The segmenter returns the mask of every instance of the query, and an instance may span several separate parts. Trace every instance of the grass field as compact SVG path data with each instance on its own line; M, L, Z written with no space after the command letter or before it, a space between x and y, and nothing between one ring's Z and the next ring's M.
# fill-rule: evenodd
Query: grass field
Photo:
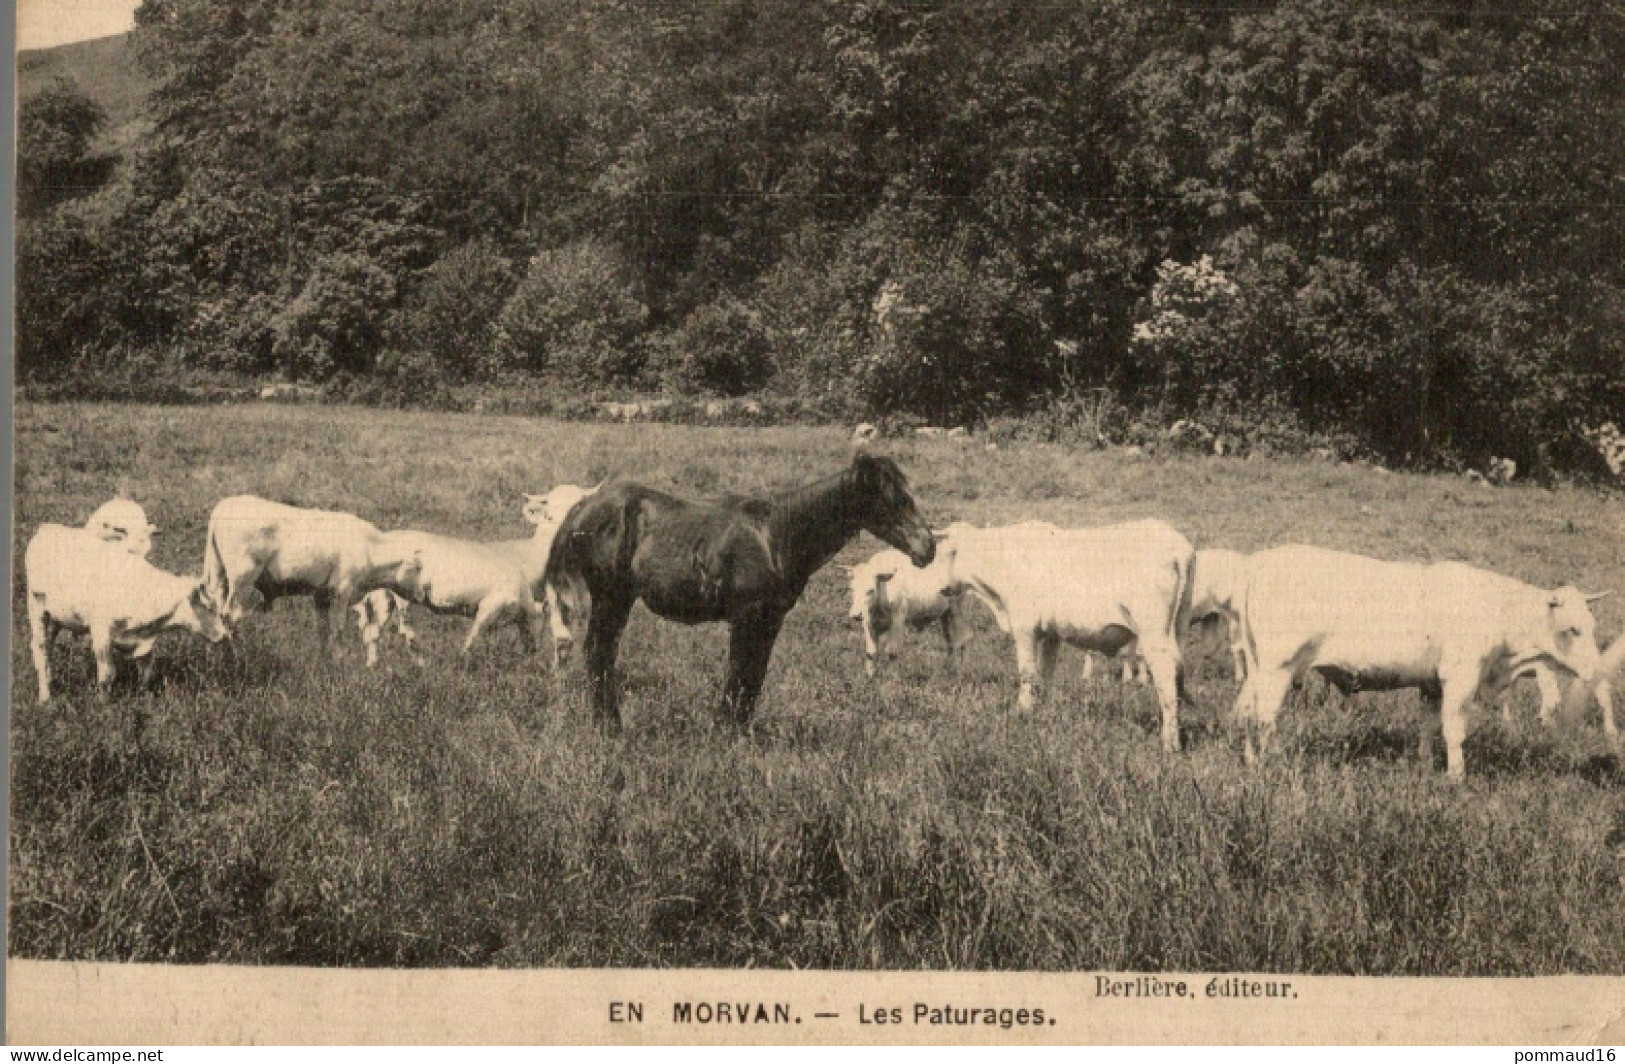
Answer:
M11 952L28 957L350 965L621 965L1193 970L1406 974L1625 973L1625 770L1595 718L1547 732L1533 720L1533 690L1515 690L1516 723L1482 712L1459 788L1414 757L1421 705L1412 693L1340 700L1314 684L1288 704L1277 754L1257 772L1244 770L1224 720L1236 687L1218 661L1194 662L1184 755L1160 754L1151 690L1078 677L1078 658L1064 654L1057 698L1027 714L1016 713L1014 656L986 616L959 670L944 671L940 644L915 639L876 682L866 682L840 576L832 566L816 577L782 633L753 734L740 737L710 727L727 638L721 627L681 628L636 611L622 646L624 737L605 740L590 724L578 664L556 675L503 630L464 663L454 655L464 621L420 619L432 667L416 669L399 654L367 673L353 627L344 664L322 661L306 603L291 600L245 621L238 653L171 636L160 646L158 689L97 700L85 641L58 642L58 699L37 707L21 588L13 586ZM22 404L17 408L14 573L27 538L42 521L77 522L121 488L143 503L160 530L154 561L174 571L197 571L211 504L241 491L356 512L380 524L495 538L525 535L519 494L621 471L686 492L767 490L841 466L849 447L839 430L634 427L310 407L160 408ZM1042 518L1073 526L1160 515L1201 545L1246 549L1295 540L1394 558L1461 558L1546 586L1625 589L1625 503L1581 490L1506 489L1308 461L1157 458L934 440L890 444L931 523ZM1597 606L1603 638L1611 640L1625 622L1619 595ZM878 548L867 536L840 555L850 562Z

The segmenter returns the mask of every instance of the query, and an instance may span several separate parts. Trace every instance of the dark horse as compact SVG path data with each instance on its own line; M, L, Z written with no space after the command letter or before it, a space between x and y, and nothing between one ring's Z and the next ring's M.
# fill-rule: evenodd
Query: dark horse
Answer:
M730 653L719 715L741 726L750 720L783 619L800 597L810 577L862 529L907 553L917 566L929 565L935 554L934 537L917 512L902 472L892 460L859 452L849 468L827 478L765 498L730 496L711 502L689 502L631 481L616 481L574 507L559 526L548 561L546 577L568 603L580 603L582 589L591 595L584 653L597 719L611 731L619 728L618 700L612 676L619 640L634 603L640 599L657 615L685 624L725 621L730 625Z

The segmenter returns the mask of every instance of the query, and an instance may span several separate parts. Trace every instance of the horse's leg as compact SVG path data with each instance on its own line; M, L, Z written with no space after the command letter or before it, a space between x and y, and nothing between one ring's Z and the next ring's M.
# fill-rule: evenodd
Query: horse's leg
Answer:
M615 687L613 673L620 638L628 619L634 599L632 595L613 596L596 594L585 638L584 655L596 717L603 728L610 733L618 732L621 724L618 709L618 693Z
M730 624L730 653L719 716L742 728L749 724L764 681L774 645L783 620L783 614L752 613L735 620Z

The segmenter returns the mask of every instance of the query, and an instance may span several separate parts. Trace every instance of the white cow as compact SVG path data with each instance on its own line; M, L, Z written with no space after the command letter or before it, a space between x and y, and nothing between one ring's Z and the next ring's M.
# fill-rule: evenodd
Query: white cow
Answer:
M268 607L278 596L309 595L317 614L319 635L325 646L329 641L332 614L342 620L353 600L379 587L396 587L417 565L410 556L390 551L380 531L369 522L347 513L300 508L245 495L221 500L212 511L208 527L204 563L204 584L229 626L234 625L247 613L249 591L257 590Z
M378 646L385 632L392 622L416 663L423 664L416 650L416 633L408 624L406 618L407 601L392 590L381 588L366 593L352 608L356 615L356 622L366 653L366 667L373 668L378 660Z
M391 587L403 597L437 612L474 617L461 649L465 655L488 626L506 618L517 625L526 649L533 650L544 613L552 622L552 661L557 667L562 650L570 644L570 631L555 596L545 582L546 563L560 519L593 490L562 484L545 495L527 495L523 515L537 527L531 538L484 543L411 530L385 532L386 555L414 558L415 569ZM376 637L369 646L369 663L376 658Z
M38 680L39 702L49 702L52 677L47 650L60 629L89 633L96 662L98 686L104 693L114 680L120 658L138 661L143 686L153 677L150 656L159 634L172 629L194 631L215 642L224 637L226 630L199 579L165 573L129 551L123 542L108 542L89 530L48 523L37 530L26 549L24 563L33 661Z
M1279 710L1291 686L1313 668L1344 692L1415 687L1439 702L1450 779L1466 775L1461 747L1467 733L1466 704L1478 690L1495 695L1523 668L1536 662L1559 666L1590 682L1598 676L1599 662L1590 597L1569 586L1549 591L1454 561L1428 565L1382 561L1308 546L1284 546L1251 557L1243 617L1249 676L1235 704L1237 716L1248 726L1247 753L1250 760L1267 748ZM1422 751L1429 749L1431 732L1425 732Z
M939 556L947 554L951 586L972 591L992 608L1002 628L1014 636L1020 681L1019 706L1031 708L1037 692L1050 684L1061 641L1111 655L1136 639L1155 686L1162 713L1161 741L1165 751L1179 750L1178 703L1181 663L1178 626L1188 590L1194 551L1186 538L1163 521L1145 520L1101 528L1065 530L1040 522L991 529L955 528L939 547Z
M865 673L872 678L876 673L878 658L883 650L891 657L896 657L896 643L904 626L918 632L932 625L940 625L951 663L970 636L969 627L961 616L961 596L945 594L949 589L949 572L940 560L918 569L903 552L889 548L855 566L844 567L849 574L851 598L848 618L860 624L864 641Z
M402 597L438 612L474 617L461 649L466 655L479 635L492 624L505 618L514 622L528 651L534 649L535 630L541 611L533 599L530 580L519 555L509 543L483 543L418 531L405 530L383 533L386 556L411 558L416 563L412 571L390 586Z
M1196 550L1191 582L1190 603L1186 613L1187 625L1216 616L1222 618L1227 628L1227 636L1236 679L1245 679L1246 664L1242 638L1241 609L1247 582L1247 556L1233 550Z
M118 498L105 503L92 513L84 528L102 540L122 543L128 552L139 557L149 557L152 547L152 537L158 528L149 522L143 508L133 500Z

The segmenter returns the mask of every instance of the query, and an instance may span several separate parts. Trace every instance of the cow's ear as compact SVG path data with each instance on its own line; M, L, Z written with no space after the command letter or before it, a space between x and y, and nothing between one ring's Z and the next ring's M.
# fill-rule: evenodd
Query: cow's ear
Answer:
M896 575L895 572L881 572L876 574L876 583L881 584L891 580Z

